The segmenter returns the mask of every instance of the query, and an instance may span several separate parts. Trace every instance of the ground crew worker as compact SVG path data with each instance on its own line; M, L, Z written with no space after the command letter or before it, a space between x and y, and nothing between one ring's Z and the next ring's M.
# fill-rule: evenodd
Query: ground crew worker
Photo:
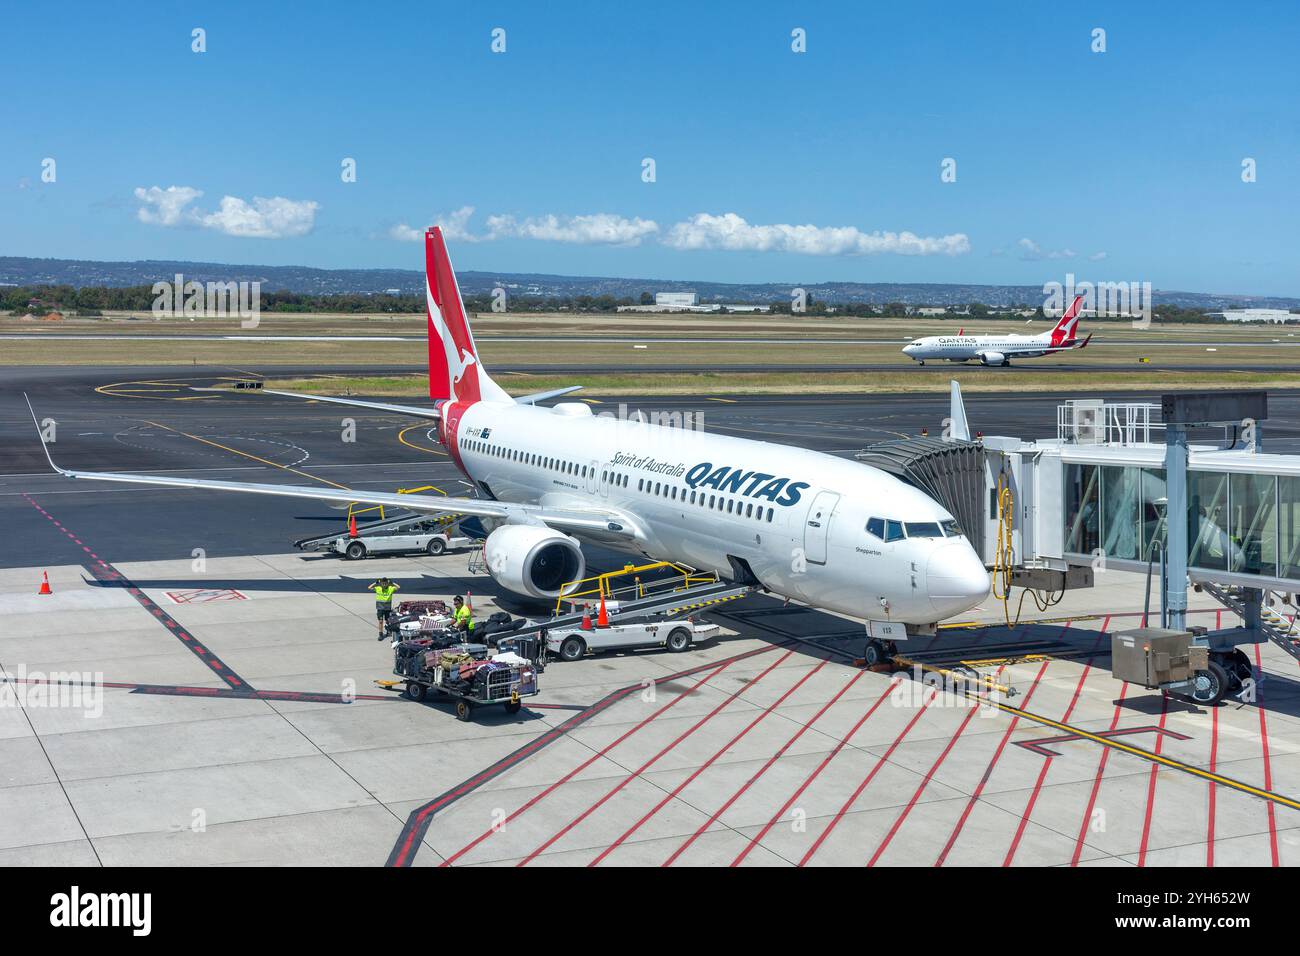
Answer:
M453 616L456 629L467 632L467 636L474 630L474 623L470 608L466 606L462 597L458 595L453 598Z
M392 612L392 600L394 592L399 589L400 585L396 584L386 577L382 577L371 583L367 588L375 592L376 600L376 611L379 629L379 641L384 638L388 620Z

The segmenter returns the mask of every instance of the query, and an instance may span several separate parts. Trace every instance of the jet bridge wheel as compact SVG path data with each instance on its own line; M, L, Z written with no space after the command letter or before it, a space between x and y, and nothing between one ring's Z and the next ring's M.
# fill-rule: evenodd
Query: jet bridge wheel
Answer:
M1210 660L1206 670L1198 671L1193 675L1193 685L1190 695L1193 700L1200 704L1217 705L1231 690L1231 680L1227 671L1216 661Z

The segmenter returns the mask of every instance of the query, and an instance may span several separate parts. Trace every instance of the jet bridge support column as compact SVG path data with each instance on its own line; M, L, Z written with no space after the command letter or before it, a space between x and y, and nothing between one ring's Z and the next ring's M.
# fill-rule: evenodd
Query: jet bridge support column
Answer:
M1167 628L1181 630L1186 627L1188 534L1187 475L1188 447L1187 432L1181 424L1168 423L1166 431L1165 470L1166 474L1166 523L1165 572L1162 576L1165 584L1165 608L1167 612Z

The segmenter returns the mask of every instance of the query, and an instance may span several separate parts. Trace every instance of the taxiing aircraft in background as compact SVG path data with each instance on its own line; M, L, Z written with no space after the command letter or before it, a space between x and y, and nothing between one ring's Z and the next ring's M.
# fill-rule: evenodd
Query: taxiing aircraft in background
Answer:
M923 366L926 360L944 360L955 362L979 361L986 366L1009 366L1013 358L1030 358L1086 347L1091 338L1091 334L1081 341L1075 337L1079 318L1079 311L1084 297L1079 295L1052 330L1036 335L1007 334L965 335L962 328L956 336L945 335L922 337L914 340L902 349L903 353Z

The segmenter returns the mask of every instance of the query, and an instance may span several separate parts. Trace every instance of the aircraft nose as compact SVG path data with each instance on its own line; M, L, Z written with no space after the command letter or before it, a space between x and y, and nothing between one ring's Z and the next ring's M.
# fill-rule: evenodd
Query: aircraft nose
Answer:
M982 562L971 546L963 541L950 541L940 546L933 552L927 565L926 584L929 600L941 619L957 615L974 607L986 598L990 587L989 575Z

